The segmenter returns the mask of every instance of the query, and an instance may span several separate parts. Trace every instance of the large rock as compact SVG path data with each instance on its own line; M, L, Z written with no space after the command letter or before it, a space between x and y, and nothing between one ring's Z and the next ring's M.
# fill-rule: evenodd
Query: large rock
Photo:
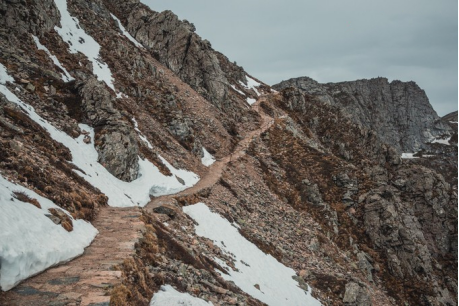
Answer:
M425 143L437 136L447 133L451 133L451 128L442 122L430 104L425 92L414 82L389 81L385 78L366 79L347 82L321 84L307 77L302 77L284 81L272 87L279 90L294 86L309 95L317 97L320 101L333 105L338 105L342 110L344 114L360 125L374 130L383 141L391 145L399 151L408 152L415 152L425 147Z
M49 31L59 24L60 16L53 0L39 0L41 1L34 0L26 2L27 1L13 1L2 1L0 4L0 28L16 32L21 35L31 33L38 36L42 36L42 34Z
M186 20L180 20L172 11L154 12L138 0L125 1L121 0L112 1L104 0L105 5L113 12L127 17L120 17L126 28L135 39L148 49L154 57L215 106L233 118L253 117L255 115L248 112L246 97L256 98L257 96L253 90L241 85L241 83L247 84L247 73L240 67L229 61L227 57L213 49L209 41L203 39L196 33L194 25ZM231 86L236 86L240 92L244 92L244 97L237 93Z
M351 282L346 284L345 289L345 294L343 300L344 305L351 306L370 306L372 305L371 300L367 291L367 290L358 284L354 282Z
M84 122L89 124L95 128L95 147L99 154L99 163L105 166L110 173L122 180L127 181L131 181L137 178L139 169L138 161L139 149L132 126L122 120L120 112L113 106L113 99L104 83L97 81L93 76L84 81L78 82L78 90L81 97L81 109L84 115Z

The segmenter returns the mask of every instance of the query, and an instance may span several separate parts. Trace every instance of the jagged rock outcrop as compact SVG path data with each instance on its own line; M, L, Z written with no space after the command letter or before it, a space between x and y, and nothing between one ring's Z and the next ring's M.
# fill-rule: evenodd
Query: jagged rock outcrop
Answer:
M343 299L344 305L351 306L370 306L372 305L371 300L366 289L361 286L357 283L353 282L349 282L351 283L346 284L346 289L345 294Z
M81 110L83 114L83 122L88 123L95 128L95 147L99 154L98 161L107 168L108 171L118 178L125 181L133 181L138 177L139 169L138 160L139 150L134 131L131 125L122 120L121 112L113 107L113 98L106 88L104 84L92 77L80 84L76 84L81 98Z
M0 4L0 14L2 17L0 20L0 29L14 29L14 31L20 34L26 34L30 33L41 36L41 34L45 33L53 29L55 25L59 23L59 15L53 0L36 1L34 0L27 4L22 1L2 1Z
M402 160L397 152L391 145L384 143L376 132L361 125L342 113L341 106L332 104L318 96L307 94L296 88L286 88L262 102L262 107L283 119L263 139L272 156L270 160L263 146L254 150L257 157L264 166L265 180L269 182L270 189L299 211L307 211L330 232L326 234L344 250L350 248L356 256L356 266L369 283L381 283L399 301L405 300L416 301L423 305L443 305L454 304L455 290L450 281L454 276L454 270L449 273L444 272L457 261L457 182L451 185L436 171L409 161ZM350 305L356 302L359 285L349 291L346 301ZM288 154L285 147L295 156ZM440 164L445 162L438 158Z
M226 111L228 115L249 118L254 115L247 112L245 97L243 97L230 86L233 86L248 97L256 98L257 94L253 90L245 88L241 83L247 84L246 74L242 68L231 62L222 54L213 50L209 41L203 39L196 33L194 25L185 20L180 20L172 11L153 12L138 0L128 1L105 1L106 5L114 11L119 12L127 30L143 45L148 49L155 58L171 70L200 94L220 109ZM265 89L269 91L269 87L263 85ZM121 14L127 10L129 14Z
M360 125L374 130L383 141L391 145L400 152L416 152L425 147L425 143L440 135L451 132L450 127L442 122L430 104L425 92L414 82L389 81L385 78L378 78L367 80L360 80L348 82L320 84L309 77L301 77L282 82L272 87L278 90L290 87L295 87L308 94L316 97L326 103L339 106L347 116Z

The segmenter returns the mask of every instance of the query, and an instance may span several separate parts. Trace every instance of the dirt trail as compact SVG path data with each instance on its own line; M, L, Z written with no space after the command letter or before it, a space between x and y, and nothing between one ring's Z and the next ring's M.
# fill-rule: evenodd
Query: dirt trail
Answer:
M40 274L25 281L18 286L7 292L0 295L0 305L20 305L35 306L39 305L60 306L85 306L89 305L98 306L109 306L110 296L110 289L121 283L121 271L113 271L113 266L117 265L134 254L134 245L141 237L144 230L144 223L140 221L141 209L136 207L130 208L103 207L92 225L100 231L91 245L86 248L83 255L69 262L47 270ZM245 155L248 147L254 138L268 129L273 124L274 119L260 112L258 105L263 98L262 97L251 107L260 113L263 121L260 128L249 133L245 138L240 141L232 154L217 161L209 167L207 174L194 186L176 194L156 198L144 207L147 211L151 211L162 204L166 203L175 197L194 194L217 183L228 163Z
M121 283L121 271L113 271L113 266L121 263L125 259L134 254L134 245L142 235L144 228L144 223L140 221L141 212L140 208L122 208L104 207L93 224L100 232L91 245L86 248L83 255L69 262L47 270L40 274L27 280L18 286L7 292L0 297L0 305L27 305L34 306L51 305L55 306L72 305L91 305L98 306L109 305L110 298L109 291L113 286Z
M164 204L170 203L174 198L184 196L196 194L202 190L210 187L219 181L224 170L229 163L236 160L245 155L248 148L253 139L265 131L274 123L274 119L259 111L259 104L263 99L262 97L251 107L259 113L263 121L260 127L246 135L245 138L240 141L234 150L233 153L225 157L214 162L208 169L208 171L205 176L201 178L199 182L193 186L178 193L170 195L161 196L154 199L143 208L147 211L152 212L154 208L158 207Z

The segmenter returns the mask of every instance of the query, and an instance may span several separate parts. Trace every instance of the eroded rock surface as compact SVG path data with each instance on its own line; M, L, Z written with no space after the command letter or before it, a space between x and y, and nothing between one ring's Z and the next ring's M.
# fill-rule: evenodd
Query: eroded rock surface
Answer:
M309 77L301 77L282 82L272 87L279 90L290 87L295 87L308 94L316 97L326 103L339 106L347 116L357 123L375 131L382 140L402 152L415 152L425 147L425 143L429 142L435 137L452 131L450 127L442 122L430 104L425 92L414 82L389 81L385 78L366 79L347 82L320 84Z

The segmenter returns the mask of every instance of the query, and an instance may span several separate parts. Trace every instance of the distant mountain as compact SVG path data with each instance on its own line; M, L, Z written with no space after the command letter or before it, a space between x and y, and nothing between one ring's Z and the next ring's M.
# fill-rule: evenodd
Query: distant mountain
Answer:
M442 120L445 122L454 123L454 121L457 125L458 119L458 111L454 111L456 112L452 112L442 117Z
M314 96L327 103L339 106L345 115L363 126L374 130L382 140L390 144L400 152L416 152L425 147L425 144L440 135L453 132L450 127L442 122L430 104L425 92L414 82L408 82L394 81L389 83L386 78L379 78L336 83L320 84L307 76L288 80L272 86L278 90L289 87L296 87L306 94Z

